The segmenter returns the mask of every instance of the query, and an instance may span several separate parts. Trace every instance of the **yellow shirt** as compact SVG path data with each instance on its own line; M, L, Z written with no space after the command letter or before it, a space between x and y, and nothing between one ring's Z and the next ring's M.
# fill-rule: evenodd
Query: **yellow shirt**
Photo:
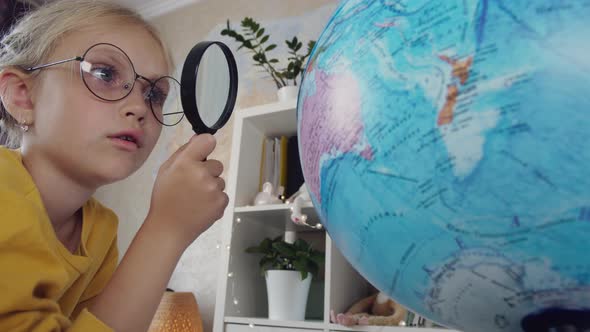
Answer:
M79 331L89 332L96 331L113 331L84 308L87 301L100 293L110 278L117 264L118 254L116 236L118 219L114 213L94 199L90 199L83 207L83 220L81 244L76 254L70 253L57 238L33 180L23 165L19 152L0 147L0 331L36 331L40 332Z

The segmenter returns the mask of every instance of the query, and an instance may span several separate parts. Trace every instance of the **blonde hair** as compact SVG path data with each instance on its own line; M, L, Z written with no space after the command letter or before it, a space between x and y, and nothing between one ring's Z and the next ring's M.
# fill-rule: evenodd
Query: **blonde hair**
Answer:
M88 27L94 22L108 20L137 25L146 29L160 45L171 69L172 65L168 50L156 29L136 12L126 7L110 2L105 2L93 0L58 0L33 11L22 18L0 41L0 70L10 67L28 68L40 64L48 58L63 37L69 33ZM0 101L0 135L5 134L6 146L15 147L20 145L22 136L17 119L9 114Z

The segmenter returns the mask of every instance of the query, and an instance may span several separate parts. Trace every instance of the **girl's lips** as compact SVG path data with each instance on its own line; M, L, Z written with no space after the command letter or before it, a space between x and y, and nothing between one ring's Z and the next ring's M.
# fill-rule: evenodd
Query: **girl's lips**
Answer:
M130 130L125 130L112 135L107 136L112 139L117 139L125 141L129 141L133 143L138 147L142 147L144 134L142 130L138 129L128 129Z
M116 137L109 137L109 138L113 144L117 147L122 149L126 151L133 152L138 150L139 148L138 144L134 142L126 140Z

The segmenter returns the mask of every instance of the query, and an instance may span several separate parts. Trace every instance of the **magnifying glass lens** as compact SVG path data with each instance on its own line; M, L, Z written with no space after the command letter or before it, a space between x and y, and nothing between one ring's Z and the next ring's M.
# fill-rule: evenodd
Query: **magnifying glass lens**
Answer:
M230 85L230 78L229 67L225 55L218 45L214 44L207 48L202 57L197 75L196 91L195 92L197 107L201 118L207 127L213 128L222 116L228 100Z

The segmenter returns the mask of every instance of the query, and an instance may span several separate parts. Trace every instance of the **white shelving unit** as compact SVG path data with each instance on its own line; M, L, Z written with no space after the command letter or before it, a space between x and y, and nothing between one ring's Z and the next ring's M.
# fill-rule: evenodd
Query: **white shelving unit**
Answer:
M330 323L329 316L330 311L343 312L354 302L368 295L369 285L352 267L333 244L326 231L297 227L298 236L313 244L315 248L325 248L326 263L318 278L314 278L310 291L305 321L280 321L268 319L266 285L259 271L259 256L245 253L246 248L257 244L265 237L274 237L284 234L285 224L291 212L289 203L263 206L250 206L258 190L263 137L296 135L296 101L288 103L274 103L236 111L233 135L233 144L227 184L227 190L230 201L224 216L224 231L222 248L220 276L217 290L214 324L214 332L292 332L317 331L420 332L451 331L444 329L401 327L383 327L375 326L350 328ZM310 223L320 222L312 205L303 207Z

